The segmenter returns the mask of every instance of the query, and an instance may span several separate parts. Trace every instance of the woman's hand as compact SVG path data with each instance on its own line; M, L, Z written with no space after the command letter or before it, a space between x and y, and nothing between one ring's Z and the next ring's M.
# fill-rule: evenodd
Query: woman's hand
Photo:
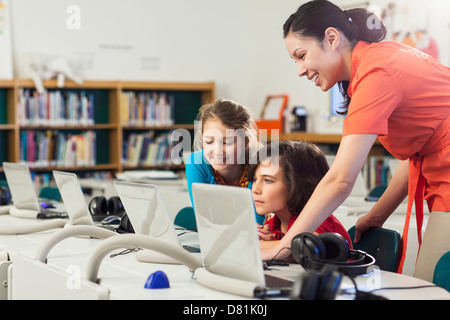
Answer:
M368 214L363 216L357 220L355 227L355 237L354 242L357 243L361 240L362 233L371 227L382 227L384 223L405 198L408 192L408 185L409 163L408 159L400 162L397 169L393 175L392 179L387 188L383 194Z
M362 234L371 227L382 227L383 223L379 222L377 219L373 219L371 215L368 214L363 216L358 219L355 225L355 235L354 242L357 243L360 241L361 237Z

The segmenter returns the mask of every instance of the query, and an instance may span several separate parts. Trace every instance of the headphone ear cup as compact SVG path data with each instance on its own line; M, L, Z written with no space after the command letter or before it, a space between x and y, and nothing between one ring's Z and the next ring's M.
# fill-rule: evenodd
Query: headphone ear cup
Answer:
M118 233L135 233L135 232L131 223L129 219L127 214L126 213L121 217L121 221L119 226L117 230Z
M100 214L103 215L107 214L108 210L108 205L107 200L106 198L102 196L100 196L92 198L89 204L89 210L92 215Z
M305 271L294 284L291 290L290 299L311 300L334 300L339 290L342 279L342 275L338 272L337 272L335 267L326 265L319 272L314 270Z
M111 215L118 215L124 212L124 208L122 203L119 197L115 196L110 198L109 198L107 202L108 207L107 209L107 213Z
M325 265L322 269L320 273L320 283L318 291L315 299L322 300L334 300L337 294L341 284L342 276L339 272L336 271L337 268L330 265Z
M326 249L321 239L320 239L315 235L311 233L304 232L294 237L291 242L291 251L292 255L297 262L301 263L303 256L313 260L324 259L326 253Z
M319 287L319 274L315 271L305 271L294 284L292 287L290 295L290 299L297 300L297 299L304 300L315 300L316 298L317 291Z
M337 261L348 261L349 257L350 249L348 244L344 237L336 233L329 232L323 233L317 236L322 242L325 248L324 251L325 253L323 258L328 260Z
M11 203L11 195L9 190L10 189L4 186L1 186L0 189L0 205L7 205Z

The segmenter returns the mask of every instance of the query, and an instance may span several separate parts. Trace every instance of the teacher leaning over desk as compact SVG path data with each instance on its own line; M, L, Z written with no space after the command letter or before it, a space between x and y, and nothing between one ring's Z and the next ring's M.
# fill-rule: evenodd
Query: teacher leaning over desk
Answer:
M303 5L285 21L283 28L286 47L291 58L296 62L299 76L305 76L325 92L339 82L346 103L343 109L346 114L343 130L343 136L334 163L317 187L296 221L282 240L273 243L273 247L262 249L263 260L286 257L293 237L302 232L313 232L348 196L373 144L377 138L392 155L402 160L383 195L369 213L357 220L355 241L359 240L361 233L371 226L381 226L408 194L408 213L414 200L419 231L423 217L423 200L426 200L431 213L420 249L414 276L432 281L434 267L441 256L450 249L450 69L435 59L413 48L391 41L383 41L386 31L382 21L365 9L343 10L330 2L323 0L314 0ZM409 213L406 221L409 226Z

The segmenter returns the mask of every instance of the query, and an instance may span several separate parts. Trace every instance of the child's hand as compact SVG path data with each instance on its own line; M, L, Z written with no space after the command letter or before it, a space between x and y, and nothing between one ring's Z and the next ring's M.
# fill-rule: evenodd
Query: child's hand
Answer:
M274 240L275 236L271 231L270 228L270 226L266 224L264 225L259 225L259 224L257 225L259 238L260 240L269 241Z

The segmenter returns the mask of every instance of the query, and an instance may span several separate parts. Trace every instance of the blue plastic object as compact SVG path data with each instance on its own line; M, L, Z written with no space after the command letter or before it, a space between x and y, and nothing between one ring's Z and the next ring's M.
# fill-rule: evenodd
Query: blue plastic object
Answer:
M148 289L162 289L169 288L170 286L168 278L166 274L162 271L157 271L151 274L150 274L145 284L145 288Z

